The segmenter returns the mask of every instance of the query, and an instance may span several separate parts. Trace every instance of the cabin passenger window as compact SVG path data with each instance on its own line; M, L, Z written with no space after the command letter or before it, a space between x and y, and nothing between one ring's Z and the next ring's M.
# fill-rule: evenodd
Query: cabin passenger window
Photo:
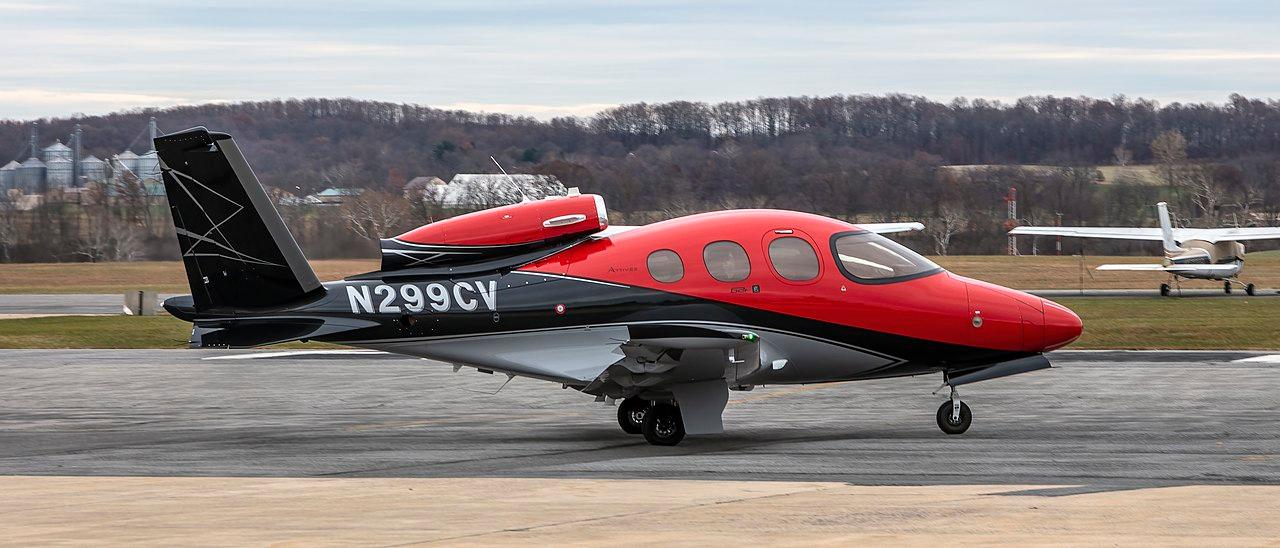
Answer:
M771 241L768 246L769 259L777 273L786 280L795 281L809 281L817 277L819 273L819 260L816 252L808 242L798 237L780 237Z
M683 264L678 254L671 250L667 249L663 249L652 252L648 257L647 266L650 274L653 279L659 282L666 283L673 283L682 279L684 272Z
M863 231L835 235L832 245L837 261L845 275L857 281L886 282L928 274L941 270L936 264L906 247L880 235Z
M750 262L747 254L741 245L730 241L719 241L708 244L704 249L703 254L704 262L711 276L715 279L722 282L736 282L746 279L750 273Z

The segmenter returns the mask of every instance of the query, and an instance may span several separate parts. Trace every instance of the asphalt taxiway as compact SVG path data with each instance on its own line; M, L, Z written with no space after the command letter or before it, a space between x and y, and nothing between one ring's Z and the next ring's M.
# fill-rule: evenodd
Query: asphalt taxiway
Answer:
M355 352L159 350L6 350L0 361L0 544L443 544L447 545L788 544L1043 544L1267 545L1280 540L1280 355L1244 352L1060 352L1050 356L1058 368L963 387L962 394L975 411L974 426L963 436L945 436L935 426L937 376L843 384L769 387L731 394L724 435L687 438L678 448L654 447L617 429L614 408L548 382L506 378L419 359Z
M457 374L446 364L379 354L164 350L7 350L0 359L0 475L641 478L837 481L871 485L992 484L1151 486L1197 483L1280 485L1280 359L1254 353L1208 352L1060 352L1051 357L1058 368L962 387L961 394L974 410L974 426L963 436L946 436L937 429L933 415L943 397L929 395L941 383L937 375L841 384L769 387L731 394L724 435L689 438L677 448L653 447L618 430L614 408L552 383L518 378L498 392L506 377L464 369Z

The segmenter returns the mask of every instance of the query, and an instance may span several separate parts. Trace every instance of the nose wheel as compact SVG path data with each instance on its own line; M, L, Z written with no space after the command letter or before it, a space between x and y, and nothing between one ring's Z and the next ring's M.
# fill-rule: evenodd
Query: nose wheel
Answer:
M960 400L957 391L952 386L950 399L942 404L937 411L937 422L940 429L948 435L956 435L964 433L972 423L972 415L968 406Z

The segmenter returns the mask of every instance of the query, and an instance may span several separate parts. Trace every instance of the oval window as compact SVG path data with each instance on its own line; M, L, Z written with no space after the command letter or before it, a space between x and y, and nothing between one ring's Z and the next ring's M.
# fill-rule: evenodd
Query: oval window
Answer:
M659 282L666 283L673 283L682 279L684 272L683 264L678 254L672 250L665 249L652 252L648 257L647 262L647 266L650 274L653 279Z
M732 241L717 241L709 244L704 248L703 257L708 271L713 278L722 282L736 282L746 279L750 273L750 262L747 254L742 246Z
M813 247L805 240L797 237L781 237L770 241L768 248L769 258L776 272L783 278L787 280L800 282L813 280L818 276L820 268L817 254Z

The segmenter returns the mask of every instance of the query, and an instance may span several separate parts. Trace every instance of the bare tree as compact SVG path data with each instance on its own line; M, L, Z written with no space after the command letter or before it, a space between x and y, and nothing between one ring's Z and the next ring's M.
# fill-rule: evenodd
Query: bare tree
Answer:
M12 189L6 192L0 192L0 260L7 262L11 261L10 249L19 242L19 226L17 221L18 201L21 196L21 190Z
M944 205L939 208L937 215L927 219L925 231L933 240L936 254L946 257L952 237L966 229L969 218L961 208L950 205Z
M1113 157L1115 165L1123 167L1128 165L1133 161L1133 153L1123 146L1116 146L1113 150Z
M340 208L340 215L346 222L349 229L359 237L374 241L387 236L402 225L411 215L410 204L401 196L384 192L369 190L347 200Z
M92 262L107 261L130 261L140 258L144 233L144 229L139 221L117 211L106 185L96 183L86 188L81 195L85 229L75 253Z
M1162 167L1166 176L1166 183L1171 187L1177 186L1178 167L1187 161L1187 142L1184 136L1176 130L1167 130L1156 136L1152 141L1150 146L1152 153L1156 160Z
M1211 170L1199 165L1189 165L1178 168L1180 188L1189 194L1195 206L1202 214L1202 221L1207 227L1218 226L1217 214L1223 193L1222 189Z
M327 187L334 188L348 187L351 186L356 175L362 171L362 167L359 162L351 161L345 161L322 169L320 173L320 179Z

